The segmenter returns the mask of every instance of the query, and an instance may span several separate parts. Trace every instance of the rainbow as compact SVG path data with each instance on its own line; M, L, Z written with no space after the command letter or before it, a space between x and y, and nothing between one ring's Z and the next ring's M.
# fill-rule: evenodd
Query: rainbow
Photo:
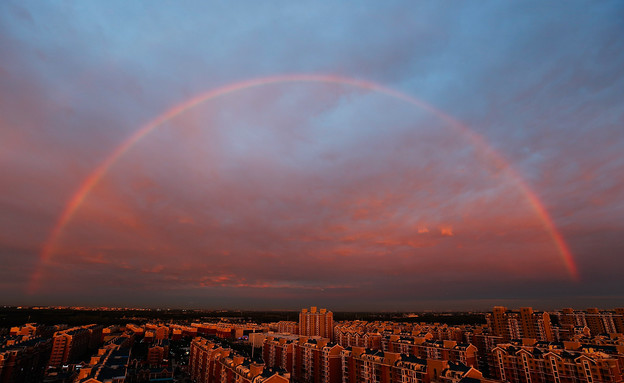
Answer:
M171 119L200 104L213 99L242 90L271 84L299 82L327 83L350 86L380 93L401 100L430 112L460 132L492 160L495 166L506 170L519 187L537 214L556 246L569 275L574 279L578 279L578 271L572 255L567 245L541 201L524 180L509 164L502 155L485 142L484 138L450 116L430 105L409 95L373 82L342 76L322 74L284 74L247 80L223 86L198 95L173 107L138 129L112 152L82 183L69 200L54 225L42 247L39 263L30 280L29 291L33 293L38 290L44 267L52 258L58 238L91 191L121 157L143 138L159 126Z

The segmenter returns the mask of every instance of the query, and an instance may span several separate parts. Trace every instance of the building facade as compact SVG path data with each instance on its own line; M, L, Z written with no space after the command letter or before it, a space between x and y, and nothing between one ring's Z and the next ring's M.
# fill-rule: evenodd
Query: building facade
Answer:
M303 309L299 315L299 334L307 336L319 336L333 340L333 313L325 309L318 310L316 306L309 309Z

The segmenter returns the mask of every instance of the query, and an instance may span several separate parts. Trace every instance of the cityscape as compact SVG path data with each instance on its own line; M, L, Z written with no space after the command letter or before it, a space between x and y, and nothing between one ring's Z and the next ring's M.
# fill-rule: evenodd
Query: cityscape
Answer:
M81 383L116 382L277 383L299 382L312 383L378 383L575 382L622 382L624 363L624 308L609 310L568 308L547 312L525 307L515 310L496 305L490 313L335 313L341 317L356 316L369 319L337 320L331 310L316 307L304 308L298 313L227 312L114 309L88 309L96 312L115 311L132 320L110 325L94 324L80 325L27 323L0 329L0 382L72 382ZM295 317L299 320L253 321L253 317ZM80 313L84 308L40 308L40 310ZM4 308L2 315L8 310L36 311L32 308Z
M624 1L517 1L362 0L358 1L208 0L158 1L4 0L0 2L0 383L111 383L138 382L223 383L624 383Z

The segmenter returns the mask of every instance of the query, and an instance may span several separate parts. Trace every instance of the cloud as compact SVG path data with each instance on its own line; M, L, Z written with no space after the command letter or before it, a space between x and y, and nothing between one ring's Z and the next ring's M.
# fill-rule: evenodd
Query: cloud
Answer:
M454 229L450 226L441 226L440 228L440 232L442 236L452 236L454 235L453 230Z
M624 171L621 94L623 84L622 6L614 2L595 5L573 2L561 7L539 3L459 5L450 8L421 3L337 5L265 4L153 7L147 3L46 6L5 1L0 7L0 235L0 258L3 287L15 299L36 303L69 301L174 303L191 301L217 305L298 307L323 301L343 307L349 298L353 307L413 307L420 302L486 302L497 299L550 301L578 296L605 296L623 286L612 272L622 268L620 259L624 188L619 176ZM494 163L470 137L426 111L369 90L334 84L288 83L247 89L204 103L157 128L123 156L89 194L57 242L52 261L43 267L46 290L27 297L23 290L37 263L40 249L70 197L89 174L140 126L174 105L210 89L250 78L301 72L337 74L374 81L425 100L463 123L508 161L513 171ZM550 233L513 173L517 172L542 202L571 248L582 274L580 284L571 284ZM430 285L442 286L439 292L430 292Z

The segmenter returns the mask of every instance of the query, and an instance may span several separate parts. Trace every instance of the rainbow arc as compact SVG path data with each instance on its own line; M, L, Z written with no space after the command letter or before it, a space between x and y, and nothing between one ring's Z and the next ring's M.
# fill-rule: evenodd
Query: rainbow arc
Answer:
M57 243L64 230L92 190L120 158L142 139L155 129L175 117L205 102L246 89L281 83L326 83L350 86L375 92L397 99L432 113L468 139L472 144L483 152L496 167L503 169L510 175L534 210L552 239L571 278L577 280L579 276L577 268L570 250L545 207L536 194L502 155L488 144L483 137L452 117L427 103L407 94L370 81L335 75L319 74L284 74L247 80L219 87L196 96L172 107L138 129L115 149L104 161L87 176L70 198L54 225L42 247L38 264L30 279L29 292L33 293L38 290L45 267L53 257Z

